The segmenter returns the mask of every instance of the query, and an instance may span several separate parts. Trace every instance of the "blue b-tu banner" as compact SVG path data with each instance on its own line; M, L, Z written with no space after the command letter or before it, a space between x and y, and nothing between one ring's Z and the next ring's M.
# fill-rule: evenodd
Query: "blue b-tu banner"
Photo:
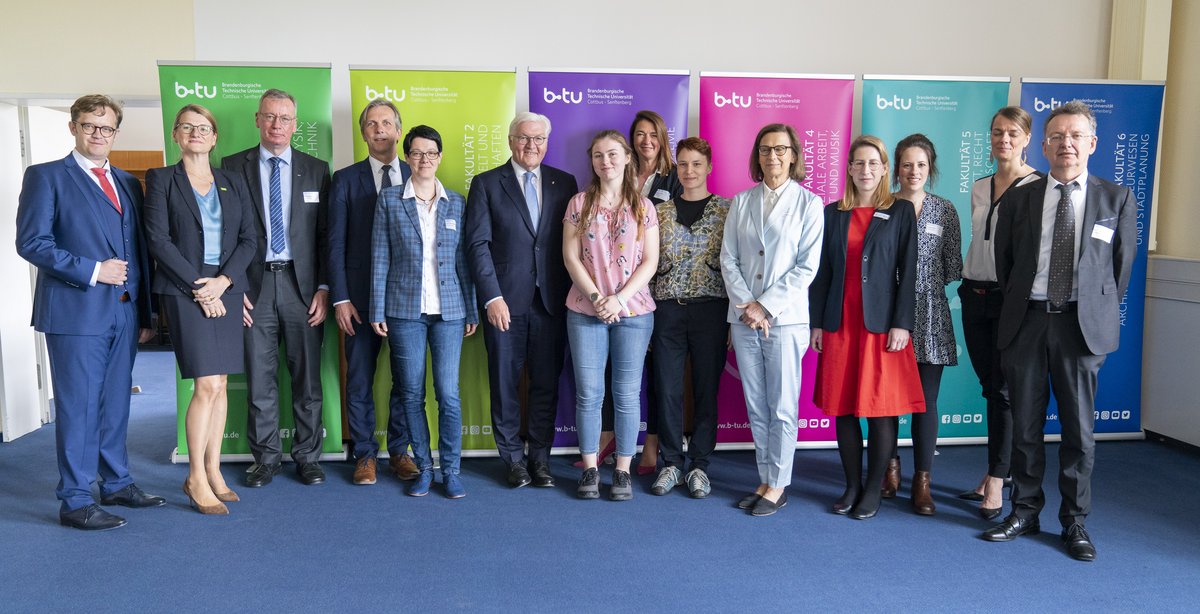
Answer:
M1090 106L1097 119L1097 146L1088 163L1088 173L1131 188L1138 204L1137 255L1127 293L1121 304L1120 348L1108 357L1100 372L1095 408L1095 433L1137 433L1141 431L1140 413L1143 346L1142 342L1150 213L1157 158L1164 89L1163 82L1063 81L1022 79L1021 106L1034 116L1032 143L1039 144L1043 142L1045 121L1052 109L1070 100L1081 100ZM1041 170L1049 168L1040 146L1030 146L1028 163ZM1056 406L1051 405L1046 432L1060 433Z

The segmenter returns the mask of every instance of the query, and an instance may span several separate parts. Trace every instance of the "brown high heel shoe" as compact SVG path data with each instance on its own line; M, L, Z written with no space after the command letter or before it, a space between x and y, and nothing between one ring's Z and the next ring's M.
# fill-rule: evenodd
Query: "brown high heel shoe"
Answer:
M191 506L202 514L209 515L227 515L229 512L227 506L223 503L219 503L215 505L199 505L192 496L186 479L182 487L183 491L188 498Z
M230 490L223 492L214 494L218 500L225 503L234 502L239 502L240 498L235 491Z
M929 471L915 471L911 486L911 501L913 510L916 514L929 516L934 515L936 509L931 494L931 476Z

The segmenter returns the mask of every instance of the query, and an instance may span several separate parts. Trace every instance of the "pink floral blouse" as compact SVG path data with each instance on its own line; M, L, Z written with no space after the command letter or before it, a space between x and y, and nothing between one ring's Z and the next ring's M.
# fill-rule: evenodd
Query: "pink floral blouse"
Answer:
M613 212L598 210L589 226L583 230L580 242L580 259L591 278L596 284L601 294L606 296L620 292L642 260L645 240L645 233L640 241L637 237L637 226L630 207L622 207ZM647 285L639 290L626 304L633 316L646 314L655 310L655 304ZM582 290L572 284L566 303L567 309L590 316L596 316L592 303ZM577 225L581 219L585 195L581 192L575 195L569 203L563 220L564 224ZM651 202L643 197L644 216L643 225L645 229L659 225L655 209Z

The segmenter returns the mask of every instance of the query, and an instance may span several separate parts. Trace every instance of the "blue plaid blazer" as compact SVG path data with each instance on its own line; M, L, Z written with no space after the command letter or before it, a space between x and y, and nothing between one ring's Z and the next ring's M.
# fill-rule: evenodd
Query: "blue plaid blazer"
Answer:
M369 311L371 322L385 322L387 318L416 319L421 318L422 268L422 241L416 200L403 198L404 185L397 185L385 189L380 193L376 207L371 240L371 291ZM436 243L437 247L439 295L443 320L466 319L466 323L478 324L478 316L473 286L465 253L465 241L463 237L465 200L462 195L447 189L447 198L437 204Z

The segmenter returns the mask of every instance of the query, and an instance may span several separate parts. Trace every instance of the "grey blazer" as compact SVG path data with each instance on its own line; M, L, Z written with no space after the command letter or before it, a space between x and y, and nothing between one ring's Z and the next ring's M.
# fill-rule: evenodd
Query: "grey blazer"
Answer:
M1129 189L1089 174L1077 268L1079 326L1089 350L1096 355L1108 354L1118 348L1120 331L1119 306L1128 285L1137 247L1137 203ZM1003 350L1013 341L1024 319L1036 270L1040 244L1043 203L1049 180L1042 179L1014 188L1007 194L996 227L995 251L997 274L1004 300L999 323L998 346ZM1094 232L1095 227L1109 228L1112 232L1105 241L1106 232Z
M319 286L328 285L328 237L326 229L330 186L330 176L328 163L292 148L293 173L290 204L291 214L288 232L288 243L293 259L293 271L302 299L308 305ZM255 210L259 237L258 250L247 269L247 295L251 303L256 303L261 286L266 254L266 225L259 167L259 145L223 158L221 165L224 170L242 175ZM318 192L318 203L305 203L304 192Z

